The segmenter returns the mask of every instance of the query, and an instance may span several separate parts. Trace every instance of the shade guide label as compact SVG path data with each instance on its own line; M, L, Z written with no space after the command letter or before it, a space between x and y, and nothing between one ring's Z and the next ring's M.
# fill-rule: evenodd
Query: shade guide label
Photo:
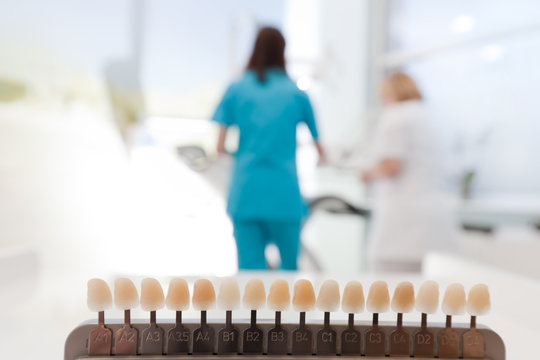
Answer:
M439 357L459 357L459 337L457 333L448 327L447 329L443 330L439 336Z
M288 334L283 328L279 327L271 329L268 333L268 354L287 354L288 350L287 344Z
M112 334L111 330L101 326L91 331L89 338L89 355L108 355L111 353L112 343Z
M130 325L125 325L115 333L115 337L116 341L115 348L116 354L123 355L134 355L137 353L138 335L138 330Z
M384 332L377 328L369 330L366 334L366 355L386 355L386 336Z
M163 354L164 334L164 330L154 324L149 327L143 330L142 335L142 353L152 355L159 355Z
M302 327L293 331L292 336L292 354L299 355L305 355L312 354L312 332L308 329L306 327Z
M429 331L425 329L422 329L416 333L413 339L413 346L415 355L424 356L428 356L433 357L435 354L435 346L434 335Z
M336 344L337 344L336 339L336 332L329 328L324 328L317 333L317 353L325 355L335 354L337 353Z
M260 328L252 327L244 330L243 341L243 353L252 354L261 354L263 351L263 332Z
M361 355L361 333L355 330L347 329L342 332L341 339L342 347L341 351L342 355Z
M239 332L233 327L227 327L220 330L218 334L218 354L233 354L238 353L238 344Z
M485 351L484 338L481 333L480 333L475 329L471 329L463 334L463 356L473 358L483 358L485 355Z
M401 356L410 356L410 335L402 329L397 329L390 334L390 355Z
M204 326L206 327L196 329L193 333L193 354L212 354L214 350L214 331L210 326Z
M191 333L188 329L181 325L177 325L169 331L167 339L167 354L187 354L189 351L189 344L191 340Z

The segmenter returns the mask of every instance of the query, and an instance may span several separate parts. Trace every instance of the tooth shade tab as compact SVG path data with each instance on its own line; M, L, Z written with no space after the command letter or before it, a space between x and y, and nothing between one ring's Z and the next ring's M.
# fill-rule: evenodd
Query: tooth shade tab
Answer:
M414 310L415 300L414 288L413 284L409 282L400 282L396 287L392 298L391 307L394 312L399 313L408 313Z
M200 279L194 282L194 287L192 301L193 306L196 310L203 311L211 309L215 306L216 298L215 291L213 285L211 281L207 279Z
M340 300L340 293L339 284L334 280L327 280L320 286L319 292L316 303L318 310L326 312L333 312L339 310Z
M142 280L141 287L141 296L140 300L141 308L146 311L155 311L163 308L164 304L164 293L160 283L156 279L152 278L146 278Z
M447 315L459 315L464 313L466 305L466 296L465 291L463 285L455 283L448 286L445 292L442 303L442 308L443 312Z
M390 302L388 287L387 283L383 281L375 281L370 287L368 294L366 305L367 305L367 310L372 313L383 313L388 311Z
M179 278L173 278L169 284L168 292L165 301L165 303L168 309L174 311L184 311L189 309L190 300L190 296L189 289L187 282L183 279Z
M294 285L292 302L294 310L300 312L304 312L308 311L313 310L316 301L315 294L312 284L309 280L301 279L296 281Z
M356 281L351 281L346 284L343 292L342 301L342 310L346 313L360 313L364 311L365 301L364 297L363 288L360 282Z
M267 304L270 309L274 311L284 311L288 309L290 305L290 296L289 285L286 280L278 279L273 281L270 287L267 300Z
M254 278L249 280L246 284L244 291L243 300L243 304L246 309L253 310L259 310L263 309L266 304L266 293L263 281L260 279Z
M486 315L489 311L491 306L489 290L487 285L483 284L477 284L472 287L469 292L467 302L467 310L470 315L475 316Z
M89 280L87 284L87 302L88 308L92 311L99 312L104 311L108 309L112 306L112 295L110 289L108 285L104 280L95 278Z
M139 298L137 290L134 284L130 279L124 278L119 278L115 280L114 291L114 302L117 308L124 310L135 309L139 304Z
M232 278L226 278L221 281L219 289L218 298L218 306L220 309L229 311L238 309L240 306L240 291L239 286L236 280Z
M417 294L416 299L416 307L417 311L427 314L432 314L436 312L438 308L439 304L439 286L437 282L430 280L423 283L420 287Z

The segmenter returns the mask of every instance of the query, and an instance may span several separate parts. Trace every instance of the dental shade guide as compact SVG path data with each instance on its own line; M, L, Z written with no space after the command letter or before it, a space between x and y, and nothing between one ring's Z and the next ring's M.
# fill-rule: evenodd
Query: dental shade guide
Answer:
M434 313L438 310L439 300L439 286L435 281L429 280L423 283L420 287L416 297L416 310L421 313L421 329L414 334L413 342L414 356L418 356L435 357L435 337L432 331L429 330L427 326L427 316Z
M238 346L239 344L239 333L232 323L232 311L237 310L240 306L240 290L237 281L232 278L226 278L221 283L218 295L218 307L222 310L226 310L226 316L225 327L218 332L218 354L236 354L239 350Z
M443 311L446 315L446 325L444 330L440 332L438 340L439 350L438 354L439 358L458 358L460 355L460 341L458 333L452 328L452 316L456 315L460 315L464 313L466 304L466 297L463 285L455 283L448 286L443 297L442 308Z
M341 355L349 355L360 356L362 351L361 333L355 329L354 318L355 313L360 313L364 311L365 302L362 284L356 281L351 281L346 284L343 292L342 303L342 310L346 313L348 313L348 327L342 332L341 341Z
M139 304L139 297L135 286L131 280L126 278L119 278L115 280L114 293L114 303L117 308L124 310L124 324L115 334L115 354L120 355L136 355L138 351L138 329L131 324L131 309L136 308Z
M98 326L90 332L89 339L89 355L110 355L112 348L112 331L105 326L105 321L104 312L112 307L112 296L109 287L106 282L100 279L92 279L88 281L87 304L90 310L93 311L98 312Z
M268 333L267 353L270 355L284 355L288 353L288 333L281 323L281 312L287 310L290 304L290 298L289 285L287 281L282 279L277 279L271 284L268 295L267 301L267 305L271 310L275 311L275 326Z
M266 304L266 294L264 284L262 280L254 278L249 280L246 284L243 297L243 303L244 307L250 310L250 327L245 330L243 334L243 354L263 354L263 338L264 334L262 329L257 326L257 310L263 309Z
M467 312L471 315L470 330L463 334L463 357L468 358L483 358L485 355L485 347L484 338L480 332L476 329L476 316L484 315L488 313L491 305L489 291L487 285L483 284L477 284L470 289L467 299Z
M372 327L366 334L366 349L365 354L368 356L386 356L386 334L380 329L378 317L379 313L383 313L388 311L390 301L387 282L382 281L376 281L370 287L366 303L367 310L373 314Z
M161 285L156 279L150 278L145 278L141 284L141 294L140 303L142 310L150 312L150 317L149 326L142 331L142 349L141 353L144 355L159 355L163 354L164 342L164 330L156 324L156 311L164 307L164 294Z
M309 280L303 279L297 280L294 285L292 302L294 311L299 312L299 321L298 328L293 331L292 336L292 355L312 355L312 345L313 339L311 330L307 328L305 317L307 311L313 310L316 301L315 294L312 284Z
M214 353L214 328L207 325L207 310L214 308L216 300L215 291L212 283L207 279L199 279L194 283L194 287L192 300L192 304L195 309L200 311L200 327L193 332L193 354L199 354L208 355Z
M339 284L334 280L326 280L321 286L317 299L317 309L324 312L324 320L323 327L317 334L317 342L316 344L317 354L326 355L335 355L337 352L337 335L335 330L330 326L330 313L339 310L340 296Z
M372 283L365 300L362 284L351 280L343 289L341 308L348 321L331 319L326 314L337 310L340 300L338 283L331 281L323 282L316 300L311 282L302 279L295 283L292 302L295 313L287 312L287 319L295 318L292 322L281 322L282 311L288 310L291 303L288 283L284 280L274 281L266 294L264 284L260 279L252 279L246 284L242 298L243 308L251 313L251 319L235 319L240 301L240 290L234 278L219 281L218 307L223 311L221 319L207 322L206 312L214 307L216 300L213 283L207 279L197 280L194 285L192 299L194 309L201 312L201 321L182 320L182 312L190 307L190 292L187 282L181 279L172 279L165 299L160 284L154 279L144 279L141 284L140 298L132 281L128 279L116 279L114 289L114 304L126 314L124 321L105 319L104 312L113 303L107 283L98 279L88 281L88 308L98 313L98 319L82 324L71 332L66 341L64 360L98 359L103 360L123 359L127 360L167 358L173 360L186 360L190 357L198 357L202 360L223 356L236 360L261 360L264 355L280 359L284 357L297 359L308 356L335 358L339 356L374 358L385 356L393 359L400 357L505 360L505 346L499 335L482 325L476 324L477 317L487 313L491 303L487 286L479 284L472 287L466 297L463 286L454 283L446 289L441 307L448 320L446 325L428 322L427 315L437 312L439 305L439 289L437 283L428 280L419 287L415 297L414 287L408 282L399 283L394 289L391 303L387 284L382 281ZM306 322L305 313L314 307L325 313L325 321ZM140 305L143 310L150 312L150 323L147 318L131 321L130 311ZM156 312L164 305L177 316L169 320L156 321ZM402 314L410 312L414 306L421 315L421 322L404 323ZM257 319L257 312L266 306L277 315L275 321ZM389 310L391 304L392 311L397 315L397 322L379 322L378 315ZM466 309L470 316L470 324L452 324L452 316L463 313ZM355 322L354 314L364 312L364 304L373 317L373 323L361 320ZM323 337L314 334L336 338L335 345L325 348ZM148 343L150 334L152 342Z
M175 326L169 330L167 337L167 354L188 354L191 340L191 332L182 323L182 311L189 310L190 298L189 288L187 283L184 279L176 278L171 280L165 302L168 309L175 311L176 317L175 322Z

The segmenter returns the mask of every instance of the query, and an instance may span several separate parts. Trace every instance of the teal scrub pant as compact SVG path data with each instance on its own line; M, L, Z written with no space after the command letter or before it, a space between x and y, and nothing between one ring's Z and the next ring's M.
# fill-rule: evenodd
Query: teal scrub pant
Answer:
M267 265L265 257L265 249L268 244L273 243L278 247L280 255L282 270L297 270L297 260L299 251L301 222L293 220L291 221L273 221L255 220L233 219L234 235L237 244L238 262L238 266L240 270L259 270L266 269Z

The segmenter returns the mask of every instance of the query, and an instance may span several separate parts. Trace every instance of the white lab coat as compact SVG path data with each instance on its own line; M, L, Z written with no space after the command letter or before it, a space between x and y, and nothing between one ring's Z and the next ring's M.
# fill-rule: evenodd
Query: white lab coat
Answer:
M421 101L405 101L386 106L376 128L371 150L374 163L390 158L399 159L403 164L397 177L376 180L373 185L373 218L368 247L368 259L371 264L378 262L420 262L425 253L432 250L454 250L455 224L452 217L451 200L441 192L443 175L433 131L430 130L429 118Z

